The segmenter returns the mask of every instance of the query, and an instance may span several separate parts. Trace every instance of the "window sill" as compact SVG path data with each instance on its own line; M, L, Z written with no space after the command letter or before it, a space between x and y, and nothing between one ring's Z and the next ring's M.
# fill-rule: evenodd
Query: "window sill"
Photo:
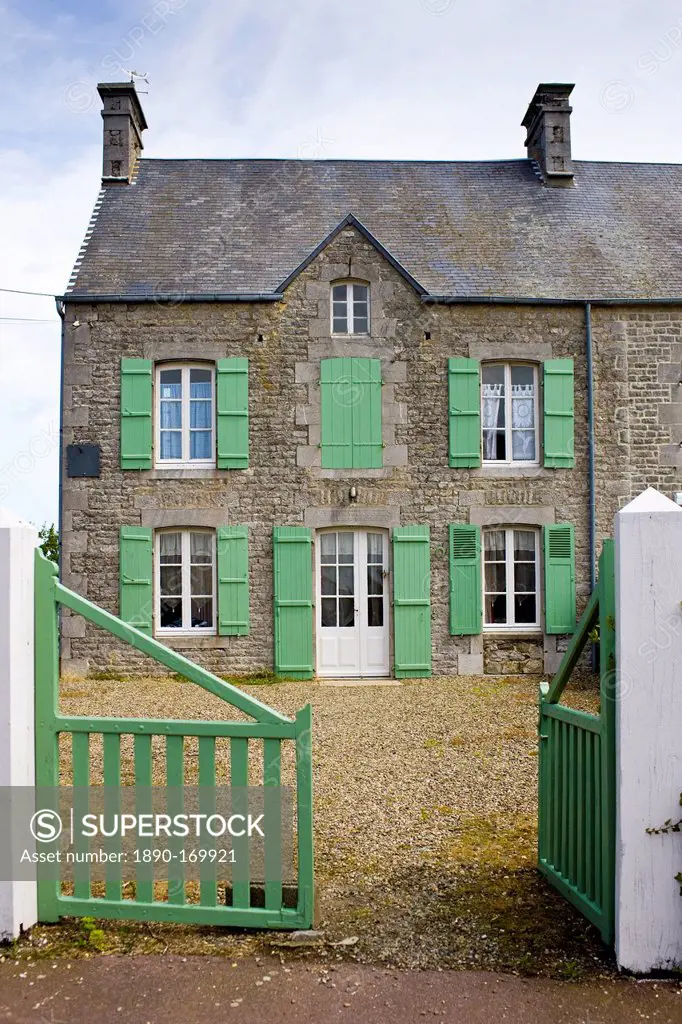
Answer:
M226 641L230 638L211 634L192 635L184 634L179 635L175 634L171 635L160 632L155 632L153 637L161 643L173 649L201 649L222 648L227 646Z
M215 465L211 466L158 466L148 471L148 479L190 479L213 478L220 476L230 471L226 470L218 470Z
M186 639L216 636L215 630L202 630L194 629L190 630L172 629L158 629L155 635L160 639L177 638Z
M522 638L543 637L543 632L542 627L536 626L525 628L514 626L509 627L495 626L484 626L482 631L484 636L490 636L512 638Z
M480 467L472 470L472 477L531 478L541 475L544 468L541 464L537 463L525 465L513 464L506 464L485 463Z

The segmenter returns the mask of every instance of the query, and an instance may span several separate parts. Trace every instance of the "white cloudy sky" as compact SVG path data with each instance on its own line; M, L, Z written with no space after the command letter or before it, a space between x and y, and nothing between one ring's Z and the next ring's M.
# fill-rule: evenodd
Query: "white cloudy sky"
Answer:
M0 142L0 288L60 293L64 290L99 186L101 126L95 82L125 79L122 67L149 73L148 95L142 97L150 128L144 137L146 157L239 156L488 159L523 156L523 131L518 125L538 81L574 81L573 152L579 159L680 162L682 150L682 7L670 0L606 0L538 5L534 0L348 0L343 4L321 0L115 0L18 0L0 7L0 53L3 97ZM33 522L54 521L57 515L58 415L60 325L52 299L0 293L0 502Z

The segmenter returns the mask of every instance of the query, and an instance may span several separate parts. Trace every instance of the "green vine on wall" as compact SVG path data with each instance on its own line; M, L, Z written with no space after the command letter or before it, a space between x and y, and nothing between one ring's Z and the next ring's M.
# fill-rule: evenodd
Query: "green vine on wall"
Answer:
M659 827L650 827L646 829L647 834L653 835L657 835L682 832L682 818L675 822L671 819L667 819L663 825ZM673 876L680 886L680 895L682 895L682 870ZM682 805L682 792L679 801L681 807Z

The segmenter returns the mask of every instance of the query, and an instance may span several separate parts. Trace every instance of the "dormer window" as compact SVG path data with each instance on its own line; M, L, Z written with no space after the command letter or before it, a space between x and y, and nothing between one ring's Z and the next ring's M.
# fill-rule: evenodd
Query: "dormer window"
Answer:
M345 282L332 284L332 334L369 334L369 285L355 282Z

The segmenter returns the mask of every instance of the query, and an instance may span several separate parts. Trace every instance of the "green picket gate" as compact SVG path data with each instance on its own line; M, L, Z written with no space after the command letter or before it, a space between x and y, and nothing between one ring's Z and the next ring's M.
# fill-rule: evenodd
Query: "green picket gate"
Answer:
M539 790L538 861L540 870L557 890L580 910L600 931L605 944L612 944L614 933L615 855L615 609L613 540L604 541L599 566L599 579L560 666L551 684L541 683L539 701ZM598 631L600 654L600 713L595 716L559 703L565 688L584 648L595 636L595 627Z
M94 895L91 879L76 879L72 893L66 893L63 881L38 878L38 914L40 922L53 922L65 915L278 929L306 929L312 925L314 897L312 794L311 708L308 704L291 720L66 588L57 579L57 567L36 551L35 593L36 787L58 787L60 771L59 735L70 734L73 784L78 790L91 784L92 737L102 737L104 786L116 789L122 782L121 737L133 736L135 785L145 788L152 786L152 739L164 737L167 786L182 786L186 771L185 738L198 737L198 781L202 788L216 787L216 740L229 738L231 786L249 786L249 740L263 740L263 786L280 787L282 744L290 740L295 744L297 892L288 900L281 881L266 880L262 897L244 874L232 885L231 902L220 902L217 878L203 880L189 893L181 868L174 868L167 899L156 899L152 880L138 880L131 899L119 879L106 880L103 896ZM58 612L60 604L252 717L254 721L194 721L65 716L59 712ZM281 843L279 834L271 840Z

